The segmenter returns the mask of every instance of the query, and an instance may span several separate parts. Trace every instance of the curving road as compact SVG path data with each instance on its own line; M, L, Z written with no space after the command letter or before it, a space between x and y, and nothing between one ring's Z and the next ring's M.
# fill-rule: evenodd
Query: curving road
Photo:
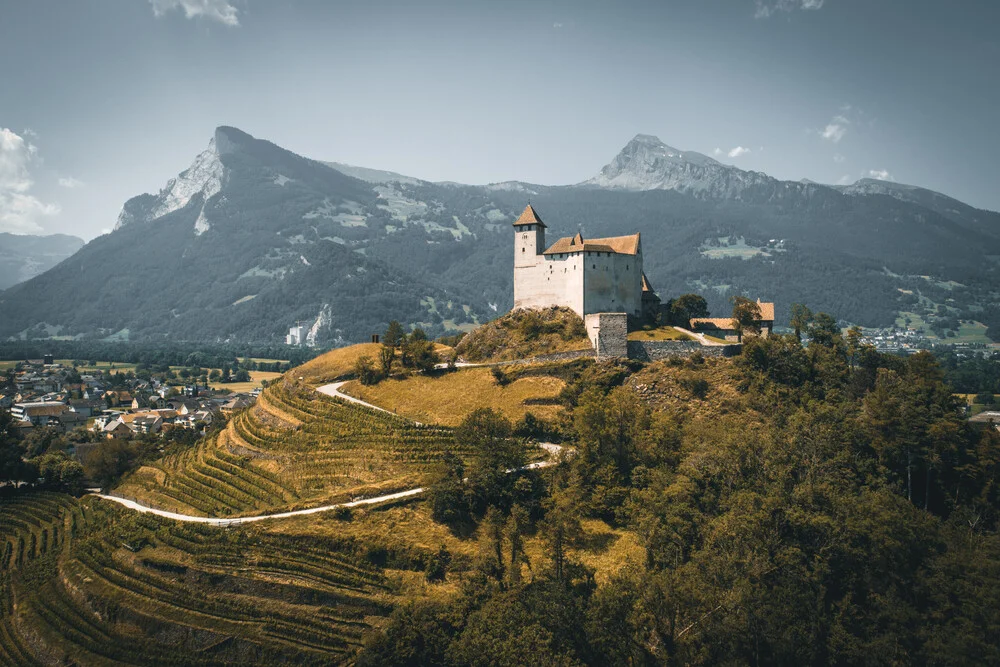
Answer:
M416 488L369 498L299 510L280 512L244 517L220 518L189 515L153 508L125 498L107 494L96 493L90 494L142 513L148 513L182 522L197 523L219 526L228 526L254 522L270 519L280 519L319 513L341 508L351 508L382 503L419 495L427 490L423 487ZM318 391L324 394L387 413L394 414L387 410L340 392L339 388L346 382L337 382L318 387ZM532 463L521 468L508 470L507 473L542 468L555 464L554 458L562 451L562 446L552 443L538 443L544 449L553 457L548 460Z

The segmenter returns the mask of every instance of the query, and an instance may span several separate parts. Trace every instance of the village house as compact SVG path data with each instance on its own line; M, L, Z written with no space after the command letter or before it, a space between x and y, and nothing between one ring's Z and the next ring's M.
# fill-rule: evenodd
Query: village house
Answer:
M58 421L59 416L71 411L70 407L64 403L60 402L29 402L14 404L10 411L13 418L20 421L29 422L34 426L45 426L49 425L50 421Z
M695 318L690 321L691 326L694 331L729 341L739 341L739 335L732 317L726 318ZM760 336L767 337L773 332L774 318L774 302L761 302L758 298L757 303L762 317L755 324L760 330Z

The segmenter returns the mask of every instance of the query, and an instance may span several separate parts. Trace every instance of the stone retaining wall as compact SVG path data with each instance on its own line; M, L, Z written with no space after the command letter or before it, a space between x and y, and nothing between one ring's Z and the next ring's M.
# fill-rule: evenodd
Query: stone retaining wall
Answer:
M628 328L627 313L594 313L586 315L585 322L588 335L595 350L598 359L609 358L622 358L627 356L627 338Z
M672 340L668 341L627 341L628 358L646 362L659 360L671 357L690 357L696 352L705 357L728 357L737 356L741 353L742 345L738 344L726 345L703 345L696 341L683 341Z

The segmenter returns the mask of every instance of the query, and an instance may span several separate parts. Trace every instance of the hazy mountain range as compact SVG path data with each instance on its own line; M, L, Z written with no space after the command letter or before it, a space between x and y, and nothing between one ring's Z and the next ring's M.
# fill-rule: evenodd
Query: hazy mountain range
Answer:
M51 268L77 251L84 245L84 241L78 237L61 234L43 236L0 233L0 290L27 280Z
M989 322L996 317L1000 279L1000 214L976 209L926 189L866 179L845 187L777 180L763 173L741 170L697 153L677 150L648 135L638 135L592 179L570 187L511 182L481 186L430 182L400 174L305 158L230 127L220 127L194 163L156 194L142 194L125 202L114 231L94 240L59 265L0 294L0 337L82 336L142 339L276 341L298 320L315 328L321 342L363 341L394 318L437 333L489 319L511 307L512 223L529 198L549 227L550 240L577 232L593 237L642 232L646 272L663 299L689 290L704 293L714 313L728 313L727 298L736 291L776 302L779 325L787 319L788 304L797 301L864 325L890 325L900 311L921 314L928 324L950 329L963 319Z

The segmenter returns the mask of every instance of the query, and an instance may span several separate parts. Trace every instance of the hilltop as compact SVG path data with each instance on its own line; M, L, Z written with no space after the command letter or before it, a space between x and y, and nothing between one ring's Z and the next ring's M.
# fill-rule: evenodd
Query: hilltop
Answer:
M561 352L591 348L583 319L568 307L551 307L543 310L519 309L506 314L477 328L462 338L455 350L465 361L476 362L508 361Z

